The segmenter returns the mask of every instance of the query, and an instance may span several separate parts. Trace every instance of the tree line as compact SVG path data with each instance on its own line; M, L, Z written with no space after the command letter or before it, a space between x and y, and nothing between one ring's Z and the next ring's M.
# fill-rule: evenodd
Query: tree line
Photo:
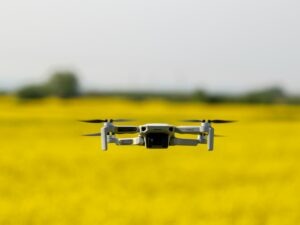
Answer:
M63 98L70 98L79 96L79 83L77 78L75 74L71 72L67 71L60 71L62 72L57 72L52 75L49 79L49 80L44 83L40 84L31 84L20 88L16 93L19 98L24 99L37 99L52 96Z
M112 96L117 97L124 97L133 100L137 101L141 101L149 99L155 99L157 98L177 102L200 102L212 104L223 103L236 103L259 104L300 104L300 96L292 96L285 93L282 88L276 87L271 87L263 89L256 90L245 93L239 94L217 93L209 93L202 90L196 90L192 92L188 93L176 92L143 92L139 91L125 92L89 92L85 93L85 96L99 96L108 97Z
M300 96L292 96L288 94L280 87L271 87L240 94L216 93L209 93L203 90L196 90L192 92L168 92L126 91L122 92L116 91L91 91L81 92L80 89L79 81L75 73L68 71L58 71L51 75L49 79L45 82L40 84L31 84L23 86L16 91L17 98L29 100L38 99L53 96L61 98L69 98L90 96L113 97L119 97L126 98L137 101L141 101L156 98L180 102L187 101L191 101L209 103L233 103L274 104L278 103L289 104L300 104ZM0 96L6 93L0 91Z

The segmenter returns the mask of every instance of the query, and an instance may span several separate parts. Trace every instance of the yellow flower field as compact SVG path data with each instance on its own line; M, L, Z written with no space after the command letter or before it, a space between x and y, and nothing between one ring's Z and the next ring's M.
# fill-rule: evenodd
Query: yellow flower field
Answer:
M173 103L156 100L143 102L136 102L113 98L86 98L69 100L49 99L22 103L13 97L0 97L0 225L51 225L112 224L133 225L162 224L171 225L194 224L216 225L220 224L283 225L300 223L300 106L226 105L209 105L194 103ZM78 119L111 118L136 118L135 124L154 122L163 122L179 124L178 120L191 118L234 119L238 123L214 125L216 134L226 135L224 138L216 138L214 152L208 152L205 144L194 147L171 147L167 150L150 150L140 147L109 145L109 150L105 152L100 151L100 140L96 137L80 137L82 133L97 132L100 127L96 124L84 124L77 122Z

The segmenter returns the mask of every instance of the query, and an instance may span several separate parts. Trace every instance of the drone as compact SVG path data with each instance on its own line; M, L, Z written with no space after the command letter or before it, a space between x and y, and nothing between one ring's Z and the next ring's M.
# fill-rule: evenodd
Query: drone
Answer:
M108 150L108 143L114 143L117 145L133 145L144 146L148 149L166 149L170 146L174 146L178 145L185 146L196 146L199 144L207 144L208 151L212 151L214 147L214 137L220 137L221 135L214 135L214 128L210 125L213 123L230 123L236 121L230 120L200 120L196 119L188 120L183 120L183 122L189 122L200 123L200 126L176 126L168 124L150 123L138 126L118 126L114 125L114 122L127 122L133 120L123 119L93 119L91 120L80 120L80 122L93 123L99 124L103 123L103 127L101 128L99 133L84 134L83 136L97 136L101 137L101 146L103 151ZM175 134L192 134L197 135L196 139L177 138ZM120 134L138 134L138 136L131 138L119 138L115 136Z

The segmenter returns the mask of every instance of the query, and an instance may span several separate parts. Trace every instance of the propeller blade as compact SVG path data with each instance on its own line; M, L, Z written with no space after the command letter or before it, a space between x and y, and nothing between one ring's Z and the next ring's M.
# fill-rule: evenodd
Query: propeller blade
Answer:
M89 120L80 120L80 122L93 123L100 123L107 122L107 120L96 119L93 119Z
M80 122L93 123L97 123L112 122L125 122L134 121L130 119L92 119L90 120L80 120Z
M227 136L221 135L216 135L218 134L214 135L214 137L225 137Z
M232 123L237 121L233 120L220 120L216 119L218 120L208 120L208 122L217 123Z
M191 120L182 120L182 122L195 122L200 123L201 122L205 122L205 120L193 119L189 119Z
M91 134L84 134L81 136L101 136L101 133L93 133Z
M228 123L237 122L234 120L222 120L218 119L212 120L207 120L201 119L203 120L196 119L192 119L190 120L183 120L183 122L195 122L200 123L204 122L213 123Z
M130 122L135 120L129 119L112 119L109 121L114 122Z

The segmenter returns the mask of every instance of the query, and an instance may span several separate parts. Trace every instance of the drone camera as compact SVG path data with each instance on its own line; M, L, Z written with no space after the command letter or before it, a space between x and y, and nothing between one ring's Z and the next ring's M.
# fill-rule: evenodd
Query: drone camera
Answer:
M149 148L168 148L169 142L169 135L166 133L149 133L145 136L146 142L146 147Z

